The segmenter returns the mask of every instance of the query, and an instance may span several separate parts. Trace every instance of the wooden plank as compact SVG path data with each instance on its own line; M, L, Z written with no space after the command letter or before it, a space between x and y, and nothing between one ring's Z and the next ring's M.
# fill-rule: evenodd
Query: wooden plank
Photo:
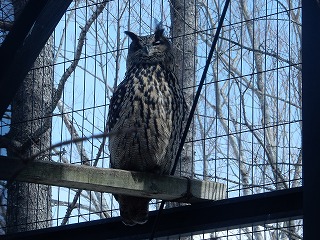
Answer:
M4 157L0 157L0 179L9 180L19 169L23 169L17 176L15 180L24 182L37 183L79 189L83 189L104 192L108 192L116 194L122 194L167 200L191 203L206 200L219 200L226 198L226 185L219 183L172 176L161 176L152 174L137 172L105 168L99 168L79 165L42 161L32 162L26 165L22 160Z

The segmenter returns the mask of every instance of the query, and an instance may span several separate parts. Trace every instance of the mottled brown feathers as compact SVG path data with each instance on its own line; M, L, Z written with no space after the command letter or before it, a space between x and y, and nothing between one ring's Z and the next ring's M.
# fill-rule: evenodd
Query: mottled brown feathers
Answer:
M125 32L132 40L129 50L127 60L127 70L125 78L119 85L115 91L110 102L108 120L109 132L128 129L134 129L131 131L120 131L116 134L111 136L109 140L110 164L112 168L145 172L160 174L169 174L175 157L181 136L185 105L182 91L173 72L174 61L171 49L171 45L168 39L163 36L163 30L157 29L155 34L147 36L138 36L131 32ZM129 225L142 224L147 221L149 199L117 195L116 198L119 203L121 215L125 224Z

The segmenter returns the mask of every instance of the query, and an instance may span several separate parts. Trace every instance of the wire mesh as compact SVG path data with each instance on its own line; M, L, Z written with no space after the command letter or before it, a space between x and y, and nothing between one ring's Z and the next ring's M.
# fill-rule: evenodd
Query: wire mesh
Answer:
M302 178L301 133L301 67L301 28L301 0L240 0L231 1L214 56L200 98L186 144L189 168L177 167L181 173L197 179L226 183L229 198L301 186ZM42 95L42 99L34 99L32 104L48 101L52 102L50 140L49 145L80 137L87 137L105 132L109 103L113 90L123 80L126 70L125 63L129 41L123 31L128 30L144 36L153 32L155 19L162 22L176 50L178 66L176 74L182 83L188 103L192 103L224 4L224 0L194 0L174 1L115 0L111 1L74 1L57 26L46 47L50 50L50 65L41 64L33 68L31 72L50 68L52 94L48 96ZM25 219L24 224L39 228L38 223L44 221L54 226L119 216L119 207L112 194L50 186L45 198L51 198L47 219L36 219L34 223ZM196 235L190 233L189 239L278 239L302 239L302 220L241 228L234 230ZM49 154L50 161L87 165L105 168L109 167L109 152L103 139L95 139L62 146L52 150ZM10 29L15 13L21 11L12 1L0 1L1 43ZM7 191L2 183L0 222L2 234L6 231ZM22 122L12 122L11 118L14 113L9 109L1 122L1 134L6 135L12 127L18 128ZM49 115L35 115L24 122L45 121ZM158 208L158 200L151 200L150 211ZM54 92L61 87L62 93L60 99L54 99ZM1 148L1 155L6 155L7 151ZM31 129L28 138L37 130ZM35 199L43 197L39 193Z
M302 220L294 222L290 222L289 226L287 222L279 222L272 224L265 224L257 226L252 225L252 226L244 228L240 228L224 231L215 232L207 233L194 234L190 233L189 235L177 235L169 236L165 238L158 238L161 239L182 239L205 240L225 240L248 239L302 239L301 235L297 233L302 231Z

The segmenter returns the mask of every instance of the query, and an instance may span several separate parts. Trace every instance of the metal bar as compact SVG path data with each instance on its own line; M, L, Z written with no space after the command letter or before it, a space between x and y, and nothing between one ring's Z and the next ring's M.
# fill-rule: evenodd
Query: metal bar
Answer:
M0 51L0 74L0 94L1 98L0 105L0 119L7 109L19 87L21 83L30 69L59 21L72 1L73 0L45 0L41 1L37 0L30 0L27 4L11 30L1 46Z
M162 213L155 237L159 237L172 235L194 233L199 232L199 233L224 230L241 227L271 223L277 221L284 221L302 218L303 194L302 187L277 191L266 193L211 202L199 203L177 208L165 209ZM31 240L44 239L65 239L68 235L75 239L144 239L149 237L158 211L154 211L150 213L149 220L146 224L133 227L128 227L123 225L119 217L76 224L32 231L9 235L1 236L0 239L12 240L17 239Z
M302 17L302 34L303 38L302 51L302 60L303 64L302 71L302 94L303 98L302 103L302 117L303 121L302 142L303 166L304 208L303 229L304 239L318 239L319 237L318 224L319 212L320 195L317 189L319 188L320 184L319 172L320 166L319 152L320 146L320 129L319 125L320 113L320 99L319 95L320 89L320 82L319 78L320 74L320 30L320 5L319 1L313 0L303 0Z

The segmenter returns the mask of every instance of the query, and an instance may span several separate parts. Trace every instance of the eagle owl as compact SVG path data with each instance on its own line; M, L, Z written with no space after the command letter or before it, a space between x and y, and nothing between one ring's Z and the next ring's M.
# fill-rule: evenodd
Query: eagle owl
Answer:
M110 165L111 168L144 172L164 175L168 175L171 171L180 140L185 111L185 103L182 90L179 85L178 81L174 74L174 58L170 41L163 35L164 29L158 26L153 34L146 36L139 36L132 32L125 31L132 41L130 45L126 62L126 73L125 78L119 85L114 92L110 102L108 120L108 125L111 135L109 139ZM142 224L146 222L148 217L148 206L150 199L123 195L115 195L116 200L119 202L120 211L124 224L129 225Z

